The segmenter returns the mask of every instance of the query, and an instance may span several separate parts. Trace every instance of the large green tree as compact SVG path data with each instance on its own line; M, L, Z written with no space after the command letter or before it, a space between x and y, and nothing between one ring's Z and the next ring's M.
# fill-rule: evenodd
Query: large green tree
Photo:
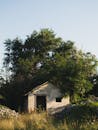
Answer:
M39 32L35 31L29 36L24 40L24 42L20 39L16 38L13 40L9 40L11 39L6 40L4 44L5 44L5 54L4 65L6 69L7 74L12 74L10 75L10 79L7 83L6 86L8 86L9 87L5 87L5 88L7 92L7 88L10 90L7 94L10 98L8 98L6 99L11 99L11 102L14 102L14 106L13 104L14 107L16 103L18 106L21 101L23 95L32 88L32 83L33 85L33 87L40 83L44 82L45 81L49 79L47 78L41 78L42 76L40 73L40 77L38 74L40 69L44 64L45 60L50 57L51 57L52 54L54 49L55 49L63 42L61 38L57 37L53 31L48 29L41 29ZM20 99L19 101L17 98L18 96ZM12 95L14 101L12 101ZM15 98L16 96L16 100Z
M6 50L4 62L5 66L9 68L15 76L20 73L23 74L21 73L25 74L26 72L26 75L30 73L31 75L35 75L34 74L38 68L39 64L41 64L42 65L45 58L48 57L49 57L49 52L51 52L56 48L62 43L62 39L56 36L52 30L47 29L43 29L39 31L40 32L34 31L29 37L28 35L24 42L21 40L17 38L11 41L12 40L8 40L4 43L5 45L5 52Z
M93 84L90 79L96 72L96 68L97 62L96 57L89 53L84 53L76 48L73 42L69 41L66 42L62 40L62 38L56 36L54 32L52 30L46 29L41 29L39 32L35 31L23 41L22 40L17 38L13 40L8 39L10 40L5 41L5 54L4 65L6 69L7 73L11 71L10 79L11 80L7 81L2 90L3 90L1 94L5 95L8 100L7 103L12 107L16 106L17 110L23 100L23 95L35 86L48 80L49 81L53 82L56 86L60 88L61 92L65 95L67 93L69 93L72 98L73 98L75 94L79 95L80 97L84 96L87 92L91 90L93 86Z
M46 60L45 60L44 64L40 70L41 74L42 76L42 74L46 75L47 74L48 79L52 82L57 86L60 88L61 92L65 95L66 93L70 94L71 100L72 102L72 99L76 100L78 99L75 99L75 94L76 96L82 98L88 92L93 88L93 84L91 81L92 76L96 74L97 60L95 56L90 53L84 53L80 50L79 50L75 47L73 42L69 41L66 42L63 42L59 45L60 46L53 51L53 55Z

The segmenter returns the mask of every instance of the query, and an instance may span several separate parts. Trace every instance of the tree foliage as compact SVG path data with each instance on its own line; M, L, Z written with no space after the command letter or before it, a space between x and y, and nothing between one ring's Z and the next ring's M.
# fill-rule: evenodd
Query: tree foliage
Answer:
M85 53L75 47L74 42L70 41L65 42L62 38L56 36L56 34L52 31L54 30L45 29L41 29L39 32L35 31L23 41L22 40L17 38L13 40L8 39L4 44L5 44L5 52L4 65L7 71L11 71L11 74L10 79L5 86L7 86L7 87L3 87L2 92L3 95L7 93L7 99L9 99L8 104L10 104L10 106L14 106L16 104L17 108L22 103L24 94L37 85L44 82L48 80L48 81L53 82L56 86L60 88L61 92L65 95L67 92L72 98L76 94L82 97L93 88L93 84L90 79L96 72L97 61L95 56L90 53ZM7 89L11 89L9 93ZM13 99L11 99L12 95L13 93ZM7 92L5 92L5 88L6 90ZM17 101L17 97L19 98Z

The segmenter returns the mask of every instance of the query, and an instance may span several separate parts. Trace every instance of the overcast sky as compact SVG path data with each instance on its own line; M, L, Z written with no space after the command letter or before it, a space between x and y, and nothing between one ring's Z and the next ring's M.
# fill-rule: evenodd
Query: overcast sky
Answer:
M49 28L53 29L56 34L61 37L65 40L70 40L75 42L77 47L83 50L84 51L89 51L96 55L98 58L98 0L0 0L0 67L1 69L4 50L3 42L8 38L12 39L18 36L19 37L23 39L28 35L32 33L34 29L35 30L39 30L42 28Z

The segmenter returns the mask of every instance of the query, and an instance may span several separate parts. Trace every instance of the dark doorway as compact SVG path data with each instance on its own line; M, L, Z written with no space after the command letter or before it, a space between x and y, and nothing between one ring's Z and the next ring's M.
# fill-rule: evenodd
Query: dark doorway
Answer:
M43 110L46 110L46 96L38 96L36 97L37 109Z

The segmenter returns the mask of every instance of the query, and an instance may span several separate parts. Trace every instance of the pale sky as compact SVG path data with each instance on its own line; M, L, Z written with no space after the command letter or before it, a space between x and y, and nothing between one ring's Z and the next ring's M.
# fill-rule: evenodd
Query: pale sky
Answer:
M98 57L98 6L98 0L0 0L0 67L1 69L4 50L3 42L8 38L12 39L17 37L17 36L23 39L28 35L32 33L35 30L39 30L42 28L48 28L53 29L56 34L61 37L65 40L69 40L74 41L76 46L84 51L89 51L93 54L94 54Z

